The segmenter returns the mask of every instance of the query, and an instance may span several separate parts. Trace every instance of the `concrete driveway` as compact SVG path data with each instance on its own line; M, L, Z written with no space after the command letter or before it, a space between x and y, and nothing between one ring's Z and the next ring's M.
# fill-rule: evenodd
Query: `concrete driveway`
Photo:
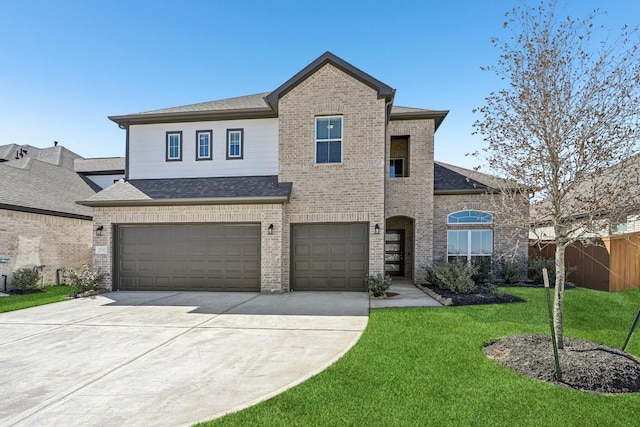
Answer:
M333 363L357 342L368 321L369 302L367 293L343 293L297 292L280 295L263 295L255 293L133 292L114 292L99 296L74 300L0 314L0 424L4 426L174 426L189 425L247 407L273 396L321 371Z

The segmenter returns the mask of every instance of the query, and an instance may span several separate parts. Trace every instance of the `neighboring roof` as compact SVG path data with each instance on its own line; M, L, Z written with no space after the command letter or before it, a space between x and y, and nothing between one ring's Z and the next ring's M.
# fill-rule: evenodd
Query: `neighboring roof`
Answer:
M264 98L267 102L276 113L278 110L278 102L281 97L294 88L325 65L330 64L336 67L377 91L379 98L385 98L388 102L392 102L395 95L395 90L361 70L355 67L332 53L327 51Z
M204 178L141 179L119 182L95 195L79 202L87 206L124 206L156 204L160 205L207 204L272 203L282 203L288 201L292 187L292 183L278 183L278 176L245 176L243 177Z
M16 152L19 152L20 147L16 144L6 144L8 145L4 145L0 146L0 162L8 161L9 160L13 158L15 158Z
M92 209L77 204L76 200L93 196L96 192L102 190L99 186L84 176L89 172L100 174L106 172L124 172L124 158L86 159L60 145L40 148L27 145L9 144L0 146L0 202L0 208L5 209L84 219L91 219Z
M142 124L220 120L268 118L277 118L278 102L281 97L323 66L329 63L376 90L380 98L384 98L389 102L393 101L396 90L343 60L330 52L326 52L275 90L270 92L167 108L125 115L109 116L109 119L117 123L123 128L129 125ZM434 119L436 131L447 114L448 110L431 110L415 108L393 106L390 113L390 120L429 119Z
M91 219L92 212L90 208L78 205L74 202L79 198L85 198L95 194L94 190L75 172L69 169L31 158L21 159L0 163L0 208L5 209L31 212L57 216Z
M120 173L124 173L125 165L125 157L111 157L109 158L78 158L74 159L74 168L76 172L87 174Z
M456 166L440 162L434 162L434 194L459 194L482 193L489 191L495 191L505 187L505 181L493 176Z

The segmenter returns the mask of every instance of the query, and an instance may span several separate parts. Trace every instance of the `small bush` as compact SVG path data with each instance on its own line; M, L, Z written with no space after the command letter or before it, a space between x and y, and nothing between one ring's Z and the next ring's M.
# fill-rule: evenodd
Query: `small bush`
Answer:
M491 276L492 265L491 262L491 257L486 257L478 257L472 258L472 264L476 270L472 277L473 281L477 283L480 282L484 282L489 280Z
M477 267L461 260L457 259L451 263L445 262L435 263L430 267L427 268L427 276L434 280L433 284L442 289L447 289L458 294L467 294L472 292L475 288L475 283L472 278L477 272Z
M94 272L86 263L78 273L72 269L63 269L63 277L67 283L69 285L73 287L79 292L85 292L99 288L106 276L99 271Z
M554 286L556 277L555 263L555 259L546 259L541 257L537 257L529 260L528 269L528 278L536 283L543 283L543 279L542 268L547 268L548 272L550 286ZM569 267L565 267L565 281L568 279L569 275L578 269L574 265Z
M527 261L520 259L512 259L508 260L501 260L497 262L497 266L496 270L500 271L500 276L505 282L510 284L518 282L526 277L527 269Z
M379 273L377 275L371 276L367 276L366 280L365 280L369 290L373 293L374 296L381 296L390 288L392 280L389 275L383 275Z
M31 268L24 267L17 270L13 273L13 285L18 289L22 290L26 290L35 289L40 278L40 274L35 270Z

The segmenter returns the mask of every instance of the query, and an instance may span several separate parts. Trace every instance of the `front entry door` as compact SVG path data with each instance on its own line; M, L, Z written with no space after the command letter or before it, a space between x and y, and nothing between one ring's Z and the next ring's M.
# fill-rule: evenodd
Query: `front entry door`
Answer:
M404 230L386 230L385 241L385 273L391 276L404 276L404 246L405 242L404 235Z

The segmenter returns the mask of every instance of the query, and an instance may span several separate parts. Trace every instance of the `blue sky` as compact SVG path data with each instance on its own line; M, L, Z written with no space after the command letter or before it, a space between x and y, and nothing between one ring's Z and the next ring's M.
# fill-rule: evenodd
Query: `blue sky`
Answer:
M472 124L477 118L470 110L481 106L487 93L500 88L501 82L479 67L495 63L498 53L491 45L491 36L508 36L502 29L505 12L521 2L516 0L380 1L325 0L321 2L264 0L156 1L141 0L67 1L0 0L0 14L3 18L0 39L0 144L15 143L45 147L57 142L85 157L124 156L125 134L106 116L124 114L271 91L327 50L396 89L395 105L451 110L436 135L436 159L470 168L479 162L465 154L482 147L481 137L472 135ZM592 0L560 0L560 10L566 15L583 16L598 6L609 13L600 22L615 30L623 24L640 24L640 3L635 0L596 1Z

